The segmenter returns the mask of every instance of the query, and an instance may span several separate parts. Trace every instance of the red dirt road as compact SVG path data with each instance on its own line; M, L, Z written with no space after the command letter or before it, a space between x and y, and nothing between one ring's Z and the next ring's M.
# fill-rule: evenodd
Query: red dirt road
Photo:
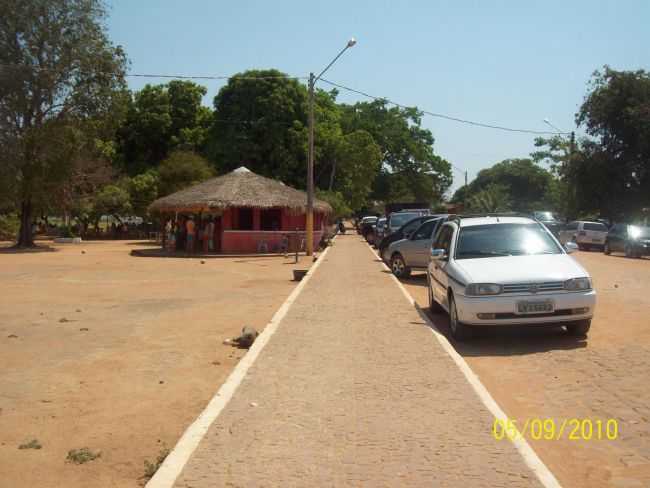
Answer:
M135 243L120 241L55 246L56 252L13 254L0 251L0 487L138 487L142 482L145 460L154 461L164 447L172 448L186 427L195 419L245 352L222 344L222 340L237 335L244 324L262 329L296 284L292 281L293 258L252 258L200 259L142 258L128 256ZM82 465L65 462L68 451L85 447L102 453L100 458ZM17 448L35 438L44 446L40 450ZM303 257L299 268L309 267L311 260Z

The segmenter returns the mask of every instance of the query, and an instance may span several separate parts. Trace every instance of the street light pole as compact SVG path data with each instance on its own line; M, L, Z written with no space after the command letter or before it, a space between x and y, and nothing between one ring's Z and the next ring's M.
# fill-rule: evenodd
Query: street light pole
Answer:
M352 37L346 45L330 63L322 70L318 76L314 76L313 72L309 75L309 108L308 155L307 182L307 201L306 224L306 252L307 256L313 255L313 234L314 230L313 219L314 183L314 124L314 96L315 84L322 76L343 54L348 49L352 47L356 44L356 40Z
M307 202L306 225L306 252L307 256L313 255L313 211L314 189L314 180L313 176L314 170L314 92L315 78L313 73L310 73L309 84L309 110L308 121L309 125L308 136L308 157L307 180Z
M571 175L572 164L574 159L575 149L575 131L571 131L569 139L569 151L567 157L567 165L569 169L569 174ZM570 196L569 206L572 207L567 210L571 213L575 213L576 203L577 198L575 185L571 185ZM562 131L551 123L547 117L542 121L552 128L557 131L558 135L565 136L567 132Z

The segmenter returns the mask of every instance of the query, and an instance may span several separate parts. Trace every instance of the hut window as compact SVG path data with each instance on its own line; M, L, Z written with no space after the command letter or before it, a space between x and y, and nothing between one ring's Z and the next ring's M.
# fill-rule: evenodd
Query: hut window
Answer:
M281 209L263 209L261 212L261 230L270 231L281 230L282 226L282 218Z
M236 230L253 230L253 209L249 208L239 208L237 213Z

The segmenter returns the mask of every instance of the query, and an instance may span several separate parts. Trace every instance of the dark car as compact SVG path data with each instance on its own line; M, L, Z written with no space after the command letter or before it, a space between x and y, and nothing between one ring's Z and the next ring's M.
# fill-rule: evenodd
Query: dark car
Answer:
M650 255L650 227L625 224L616 224L610 229L605 242L604 249L604 253L609 255L613 252L622 252L628 257L640 257Z
M437 215L424 215L413 218L402 225L401 227L391 234L382 239L378 246L378 250L380 257L387 263L391 256L383 256L391 243L407 238L425 221L440 217L447 218L448 214L439 214Z
M548 211L533 211L532 217L536 220L541 222L557 239L561 230L563 230L563 224L552 212Z

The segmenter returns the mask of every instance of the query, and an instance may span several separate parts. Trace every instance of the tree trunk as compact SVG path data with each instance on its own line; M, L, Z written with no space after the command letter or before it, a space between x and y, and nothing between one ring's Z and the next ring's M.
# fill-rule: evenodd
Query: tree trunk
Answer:
M21 202L21 209L20 228L16 246L22 248L34 247L34 242L32 232L32 214L33 210L31 200Z
M333 187L336 170L336 159L334 159L332 165L332 170L330 175L329 190L330 191L332 191Z

